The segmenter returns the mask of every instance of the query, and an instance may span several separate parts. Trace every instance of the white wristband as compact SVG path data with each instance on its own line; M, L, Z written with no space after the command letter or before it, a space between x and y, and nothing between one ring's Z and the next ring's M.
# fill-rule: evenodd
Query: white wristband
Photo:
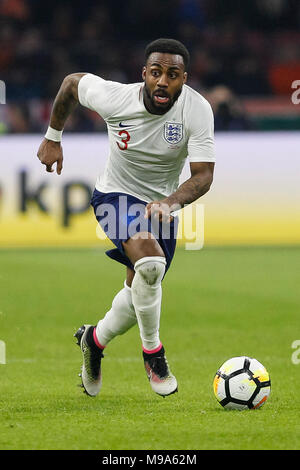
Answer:
M60 131L52 128L49 126L45 135L45 139L46 137L49 141L50 140L57 142L61 142L62 138L62 136L63 130Z

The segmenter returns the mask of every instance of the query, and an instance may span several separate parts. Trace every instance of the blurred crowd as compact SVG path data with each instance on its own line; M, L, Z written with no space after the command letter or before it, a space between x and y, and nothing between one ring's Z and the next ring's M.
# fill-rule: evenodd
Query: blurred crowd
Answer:
M231 130L249 129L252 125L243 110L242 101L244 97L268 96L289 94L292 81L300 77L300 0L153 0L144 2L140 0L83 0L62 1L48 0L0 0L0 79L6 83L6 105L0 104L0 133L43 132L48 123L52 102L64 77L72 72L91 72L108 79L125 83L141 81L141 69L144 62L144 48L148 42L159 37L171 37L181 40L191 52L191 64L189 72L189 84L205 96L212 104L216 117L216 130ZM66 127L70 131L90 132L105 129L105 123L91 111L79 107L69 120Z

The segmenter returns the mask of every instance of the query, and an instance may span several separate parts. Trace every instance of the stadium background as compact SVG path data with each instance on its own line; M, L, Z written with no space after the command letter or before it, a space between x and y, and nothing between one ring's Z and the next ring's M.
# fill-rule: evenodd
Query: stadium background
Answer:
M6 104L0 104L0 449L299 449L300 344L299 339L299 257L300 225L299 208L300 88L291 88L300 78L300 2L295 0L196 0L108 1L0 0L0 79L6 86ZM151 391L145 375L137 326L110 344L105 355L101 396L90 400L77 387L81 355L72 335L83 322L95 322L101 318L124 281L124 270L103 255L108 242L98 238L89 199L97 174L105 163L108 145L103 120L80 106L69 119L63 136L64 168L62 176L46 173L35 154L46 130L53 100L63 78L71 72L86 71L124 82L139 81L145 45L154 38L170 36L182 40L191 52L190 85L207 97L214 109L217 165L212 189L199 201L204 209L204 249L191 252L179 248L164 283L161 332L172 370L180 383L179 393L163 400ZM245 354L257 358L265 365L271 375L272 389L270 399L260 410L238 413L224 411L215 400L212 383L217 369L227 358ZM189 175L185 166L182 179Z
M87 201L95 181L95 174L102 170L107 154L105 123L94 113L80 106L68 120L64 135L65 168L61 177L46 174L36 158L37 149L48 124L51 107L61 82L66 75L75 71L86 71L98 74L108 79L124 82L140 81L144 47L152 38L174 36L183 41L191 52L189 84L205 96L212 105L215 115L217 165L213 188L200 202L204 204L205 218L204 243L217 245L228 244L265 244L298 243L300 239L299 212L299 149L300 106L292 97L298 98L297 89L292 88L293 81L300 79L299 25L300 19L300 6L298 1L265 0L255 1L182 0L143 2L86 1L83 9L80 1L63 1L1 0L0 5L0 79L6 84L6 104L0 104L0 186L1 190L0 217L0 246L71 245L97 245L102 242L96 235L96 225ZM186 167L181 179L189 177Z

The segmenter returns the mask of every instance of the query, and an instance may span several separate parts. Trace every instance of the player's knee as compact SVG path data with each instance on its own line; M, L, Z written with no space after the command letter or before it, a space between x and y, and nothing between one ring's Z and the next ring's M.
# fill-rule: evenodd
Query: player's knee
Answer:
M138 272L143 280L147 285L154 286L159 284L162 280L165 272L166 260L164 257L156 256L152 256L150 257L146 257L142 258L136 262L134 267L136 272Z

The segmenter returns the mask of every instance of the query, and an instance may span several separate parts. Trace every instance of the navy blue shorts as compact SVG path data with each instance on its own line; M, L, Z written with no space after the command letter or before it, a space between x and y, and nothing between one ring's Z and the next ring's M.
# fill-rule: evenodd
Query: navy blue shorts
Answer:
M102 193L95 189L91 201L96 218L108 238L109 238L117 248L106 251L108 256L134 270L134 268L131 262L125 253L122 243L126 241L136 233L141 232L149 232L153 234L164 252L166 259L166 271L168 270L175 252L177 231L178 227L178 218L175 216L173 221L169 223L163 223L156 220L144 219L145 207L148 203L133 196L123 193L116 192L108 193Z

